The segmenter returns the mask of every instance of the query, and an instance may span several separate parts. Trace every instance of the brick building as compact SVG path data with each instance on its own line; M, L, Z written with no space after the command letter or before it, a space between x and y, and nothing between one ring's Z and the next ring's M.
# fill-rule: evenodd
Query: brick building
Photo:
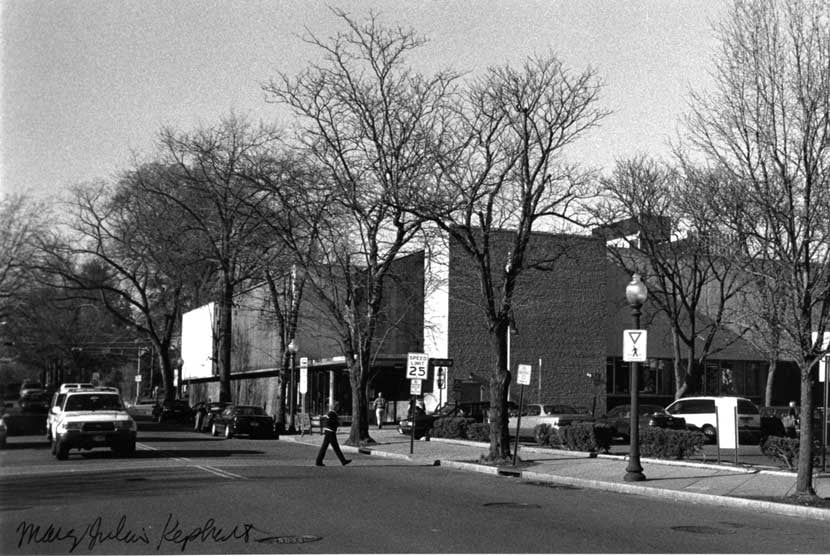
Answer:
M536 233L530 245L531 252L557 257L551 271L527 271L521 275L513 305L513 325L509 343L509 363L514 372L518 364L532 365L531 385L524 388L524 399L530 402L566 403L603 412L609 407L628 401L628 364L621 361L623 329L631 328L631 313L623 294L630 277L608 260L602 237ZM392 402L389 419L405 414L409 396L409 383L404 374L408 352L424 352L432 358L453 359L453 366L439 370L431 368L422 390L430 406L457 399L464 401L487 400L487 377L495 365L495 356L482 305L479 282L471 260L458 245L450 241L443 247L417 252L398 259L387 286L370 381L370 399L379 390ZM262 286L238 295L234 323L232 391L234 401L263 405L273 413L278 389L277 375L281 356L275 327L269 316L268 287ZM348 408L352 402L349 381L337 344L311 297L304 299L297 330L298 357L308 357L308 392L304 400L309 413L323 413L331 396ZM708 362L700 392L745 394L760 402L766 378L766 365L741 338L727 338L716 360ZM649 362L641 365L641 400L667 405L674 394L673 362L668 321L651 313L646 303L643 322L649 328ZM182 375L192 401L218 396L218 379L210 365L189 366L186 360ZM507 247L507 236L495 239L494 254ZM518 400L519 386L513 385L510 397Z

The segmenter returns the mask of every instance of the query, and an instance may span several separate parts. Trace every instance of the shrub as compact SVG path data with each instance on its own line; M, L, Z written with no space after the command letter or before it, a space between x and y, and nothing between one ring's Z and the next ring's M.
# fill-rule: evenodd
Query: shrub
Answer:
M561 444L555 429L553 429L549 424L544 423L534 426L534 437L538 446L551 446L555 445L557 446ZM557 435L554 439L550 437L552 433Z
M797 468L799 456L800 440L796 438L769 436L763 443L761 447L764 454L772 459L782 463L790 470ZM813 460L813 465L816 466L820 464L820 457L821 449L819 441L814 440L811 453Z
M433 424L432 436L440 438L460 439L464 439L468 437L468 420L462 417L445 417L437 419Z
M641 456L666 459L683 459L700 451L706 441L706 436L701 431L675 430L656 427L645 427L639 431L640 450Z
M611 437L610 430L606 432L602 426L596 426L592 423L577 423L572 425L560 428L558 434L562 444L570 450L593 452L602 451L608 451L611 441Z
M469 423L466 432L468 440L484 442L489 442L490 438L490 427L489 423Z

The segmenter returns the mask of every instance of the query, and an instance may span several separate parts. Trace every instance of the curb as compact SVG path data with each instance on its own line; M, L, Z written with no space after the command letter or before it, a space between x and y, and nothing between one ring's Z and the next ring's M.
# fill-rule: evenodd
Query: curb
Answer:
M601 481L554 475L529 471L521 471L503 470L485 465L441 460L441 466L493 475L516 477L523 481L542 483L562 484L570 486L627 494L639 495L647 497L713 505L752 509L793 517L801 517L822 520L830 520L830 510L742 498L657 488L630 484Z
M755 510L780 515L830 521L830 510L817 508L742 498L644 486L630 483L619 483L586 479L535 472L515 470L462 461L420 458L409 455L363 447L341 446L343 451L393 459L428 462L432 461L431 465L446 467L488 475L510 477L529 482L560 484L597 490L687 502ZM771 473L784 473L751 469L747 470L720 465L686 462L685 466L725 470L742 471L748 474ZM592 457L590 453L531 447L529 451L543 453L557 453L588 458ZM484 443L451 439L433 439L435 441L479 447L488 445ZM665 464L683 466L685 462L677 462L647 458L642 460L654 464ZM625 460L627 456L618 456L601 454L593 457ZM285 437L288 441L312 445L295 437Z

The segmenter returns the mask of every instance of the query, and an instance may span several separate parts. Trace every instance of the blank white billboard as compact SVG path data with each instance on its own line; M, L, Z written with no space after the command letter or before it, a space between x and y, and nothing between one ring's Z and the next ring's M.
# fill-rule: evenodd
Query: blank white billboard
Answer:
M214 303L213 302L183 314L182 321L182 346L181 350L183 359L182 374L183 380L213 376L213 335Z

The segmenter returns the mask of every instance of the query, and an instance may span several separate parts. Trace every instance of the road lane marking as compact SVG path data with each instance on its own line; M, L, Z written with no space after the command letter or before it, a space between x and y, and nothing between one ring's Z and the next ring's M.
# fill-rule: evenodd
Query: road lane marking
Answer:
M208 465L198 464L191 459L177 456L168 456L168 459L175 461L189 467L193 467L218 476L223 478L232 479L245 479L247 477L233 473ZM153 451L159 451L159 449L155 447L141 443L136 444L143 449Z

